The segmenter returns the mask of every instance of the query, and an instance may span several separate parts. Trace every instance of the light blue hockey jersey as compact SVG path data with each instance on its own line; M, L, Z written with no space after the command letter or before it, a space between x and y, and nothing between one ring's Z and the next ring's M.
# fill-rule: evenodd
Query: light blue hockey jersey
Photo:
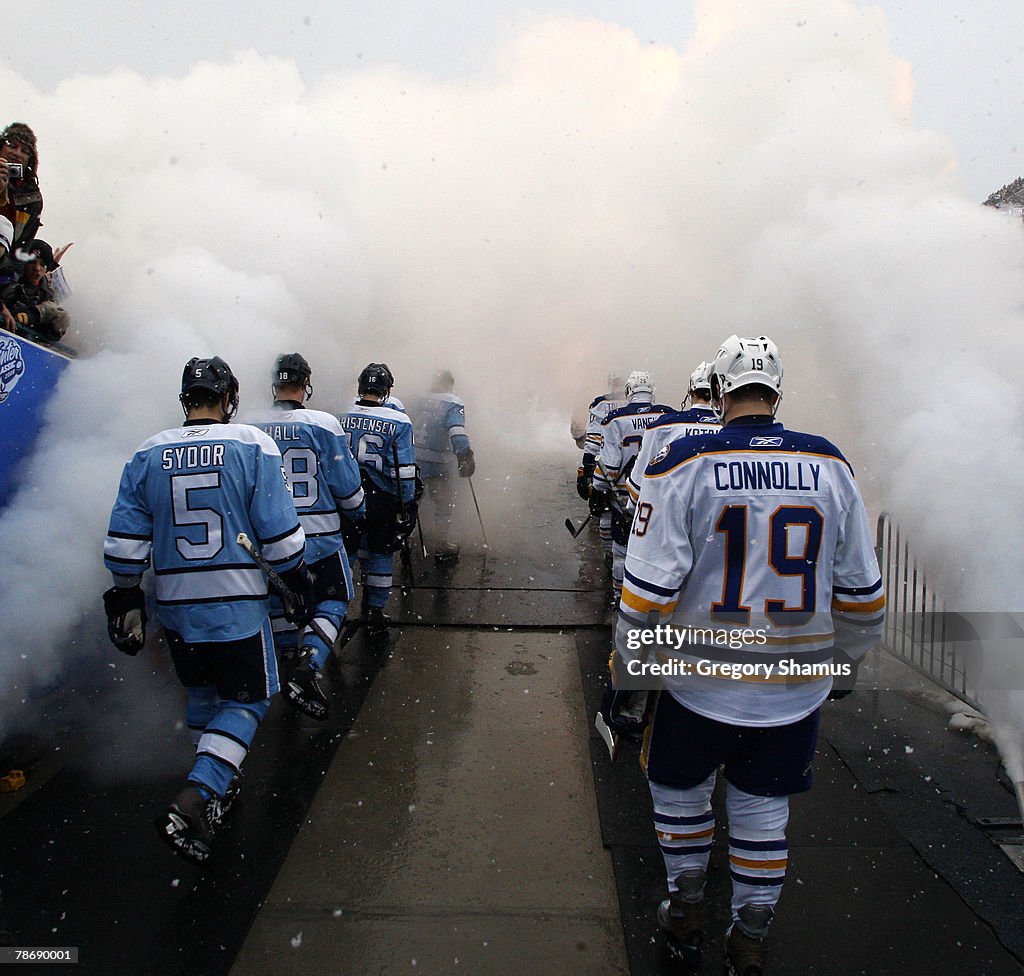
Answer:
M280 452L273 440L257 428L242 424L203 423L164 430L144 442L124 468L104 547L104 561L119 586L139 581L151 562L155 574L157 614L162 624L192 642L236 640L256 633L270 612L266 576L235 540L244 531L279 572L295 568L303 558L304 536L282 472Z
M359 468L352 455L346 435L336 417L323 411L307 409L288 409L276 404L269 417L253 420L254 424L274 439L281 452L285 473L299 520L305 534L307 563L312 563L338 552L343 547L342 516L352 521L365 513L364 495Z
M378 488L396 496L400 482L402 499L407 503L413 500L415 490L416 458L413 443L413 428L409 417L402 411L383 405L365 405L357 402L338 418L349 439L349 445L362 473Z
M423 397L414 403L413 408L416 458L424 477L436 477L444 474L451 466L456 455L470 449L470 442L465 427L465 406L461 398L451 393L434 392Z

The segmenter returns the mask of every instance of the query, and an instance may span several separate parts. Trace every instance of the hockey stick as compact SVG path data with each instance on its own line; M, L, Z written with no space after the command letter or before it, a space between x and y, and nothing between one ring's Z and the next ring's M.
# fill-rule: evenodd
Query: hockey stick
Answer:
M476 495L471 476L467 478L470 487L483 538L484 547L489 548L482 518Z
M246 533L240 532L235 540L247 551L267 577L285 606L286 612L290 613L296 604L295 595L277 572L269 563L264 556L254 545ZM330 649L334 647L334 642L313 618L307 626Z
M397 441L392 440L392 452L399 505L399 513L401 521L405 524L407 512L402 492L402 481L400 473ZM410 589L415 589L415 584L408 536L404 536L401 541L400 556L402 564L406 574Z
M566 528L574 538L577 538L592 519L593 515L591 512L577 529L570 518L566 518L565 523Z

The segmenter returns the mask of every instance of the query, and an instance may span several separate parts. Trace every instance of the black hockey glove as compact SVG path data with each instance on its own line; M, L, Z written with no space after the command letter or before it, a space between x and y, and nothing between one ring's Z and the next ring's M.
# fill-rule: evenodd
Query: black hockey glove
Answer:
M411 535L415 528L416 522L416 518L415 514L407 514L406 519L398 518L395 527L396 539L400 547L404 546L405 542Z
M595 463L588 463L584 458L584 463L578 467L577 474L577 481L576 486L578 495L584 500L589 500L592 484L593 475L595 467Z
M646 727L649 717L645 706L641 714L633 714L629 706L638 704L635 695L643 695L645 692L625 691L617 691L609 681L606 686L601 703L600 712L608 728L616 734L639 738Z
M606 491L592 488L589 497L589 510L593 516L599 516L610 508L610 493Z
M114 586L104 592L103 599L108 625L108 633L111 641L118 650L130 656L135 656L145 644L147 618L144 593L139 585L124 587Z
M456 455L458 462L458 470L459 476L464 478L471 477L475 472L475 462L473 452L469 447L462 452Z
M292 602L285 601L284 617L291 623L300 629L304 628L310 621L314 615L316 604L313 576L304 562L300 562L299 566L289 571L280 574L282 580L292 593Z
M841 668L846 673L833 673L833 687L827 697L828 700L840 700L850 695L853 691L857 681L859 669L859 661L851 658L838 647L833 647L833 671L838 672Z
M415 478L414 497L414 502L418 504L424 494L425 488L425 484L417 470Z

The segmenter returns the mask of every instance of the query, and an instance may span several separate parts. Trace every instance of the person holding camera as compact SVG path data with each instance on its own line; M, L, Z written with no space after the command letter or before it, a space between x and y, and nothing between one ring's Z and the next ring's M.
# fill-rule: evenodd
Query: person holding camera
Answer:
M37 177L38 163L37 141L33 130L23 122L12 122L0 134L0 159L5 164L2 168L6 179L6 187L0 186L0 213L10 221L14 228L13 245L34 239L40 226L43 200Z

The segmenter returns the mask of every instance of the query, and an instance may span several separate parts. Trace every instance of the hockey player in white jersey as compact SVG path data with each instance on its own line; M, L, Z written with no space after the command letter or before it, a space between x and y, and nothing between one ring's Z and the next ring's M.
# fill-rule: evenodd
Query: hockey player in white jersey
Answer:
M387 638L390 618L383 612L390 594L393 576L393 554L415 527L416 505L416 468L412 425L409 417L401 410L385 405L390 395L393 376L385 364L369 363L358 377L358 396L352 408L338 417L360 469L366 498L366 515L364 532L345 539L350 561L360 560L364 574L364 600L367 610L367 636L376 641Z
M434 509L435 559L439 564L453 564L459 560L459 546L449 539L457 492L457 478L469 478L475 473L475 458L466 429L465 406L461 398L454 394L454 378L450 370L442 370L435 375L432 392L414 402L413 413L417 465Z
M884 596L867 516L850 467L838 449L823 437L790 431L773 419L781 395L782 365L772 340L731 337L720 347L711 368L712 404L724 423L721 433L675 439L644 470L628 547L613 666L618 693L606 700L606 720L615 728L615 704L632 681L649 688L662 684L646 741L645 766L653 799L655 826L667 870L669 898L661 904L657 918L672 951L691 967L698 963L704 933L703 890L715 822L710 800L720 766L726 779L733 920L727 934L727 973L762 974L768 932L786 873L788 796L810 788L820 705L831 695L845 694L860 658L880 637ZM657 637L646 659L643 637ZM656 679L648 668L656 662L666 666ZM840 693L834 679L848 683Z
M295 707L318 721L328 718L329 702L320 684L322 671L344 620L353 591L352 575L343 540L343 523L357 524L366 513L360 472L349 448L347 437L336 416L304 405L313 394L310 365L300 353L289 353L278 356L272 371L273 411L252 421L277 442L296 511L306 539L305 559L313 576L315 588L315 610L313 622L330 643L314 629L301 632L286 620L279 600L272 615L276 646L283 668L282 696Z
M648 371L633 371L627 379L625 387L627 403L610 412L601 425L602 443L597 458L589 501L590 512L596 517L610 511L611 548L612 606L617 608L622 587L623 564L629 528L627 478L631 472L642 442L645 430L658 417L672 412L671 406L653 403L654 387Z
M620 373L609 373L607 393L596 396L589 406L587 421L583 439L583 454L577 474L577 493L585 501L589 501L597 459L603 442L603 422L610 412L626 404L625 381ZM611 535L611 511L605 511L598 517L599 535L606 555L607 565L611 565L612 540Z
M710 404L710 362L701 362L691 374L686 397L680 411L666 413L655 418L645 431L636 462L625 478L628 495L627 511L632 515L639 489L639 481L651 458L657 455L664 445L678 437L718 432L720 423Z
M119 651L135 656L145 643L146 609L140 581L151 564L154 571L156 608L178 678L187 690L186 719L197 753L186 783L157 825L161 839L185 859L201 864L210 856L214 832L236 791L240 766L279 686L269 614L270 604L265 575L235 539L242 531L255 541L296 597L290 611L294 624L304 626L312 615L312 580L303 562L304 534L282 473L280 452L272 439L253 426L229 423L238 406L238 383L224 360L190 359L183 372L180 398L186 422L145 440L124 468L104 547L104 560L115 585L103 594L110 638Z

